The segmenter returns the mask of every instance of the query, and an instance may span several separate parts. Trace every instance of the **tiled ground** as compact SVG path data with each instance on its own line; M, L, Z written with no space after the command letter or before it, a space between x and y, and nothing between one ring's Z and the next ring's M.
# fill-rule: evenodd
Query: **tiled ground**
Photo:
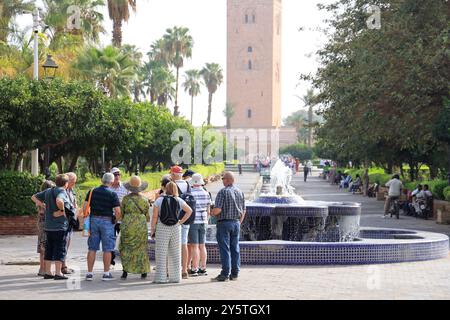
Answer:
M97 278L93 283L87 283L78 275L74 275L74 280L67 283L36 278L37 266L5 265L9 262L37 262L35 251L36 237L0 237L0 299L177 299L306 299L389 299L450 299L450 258L435 261L412 263L366 266L312 267L280 267L272 266L250 267L244 266L239 281L224 283L212 283L209 279L220 271L218 266L209 266L210 276L186 280L179 284L163 286L151 284L152 274L147 282L140 280L138 276L132 276L125 282L118 280L104 284L99 280L101 263L96 264ZM298 191L307 199L340 200L363 202L363 211L362 224L366 226L407 228L439 232L450 234L450 226L438 226L435 222L403 217L400 221L381 218L382 203L374 200L348 194L315 178L306 184L295 177L294 184ZM86 239L77 234L69 258L69 265L73 268L80 269L82 276L86 268L85 261ZM241 186L247 194L251 192L254 175L244 175L241 179ZM115 267L113 274L116 278L120 277L121 271L120 264ZM218 185L210 188L213 192L219 189Z

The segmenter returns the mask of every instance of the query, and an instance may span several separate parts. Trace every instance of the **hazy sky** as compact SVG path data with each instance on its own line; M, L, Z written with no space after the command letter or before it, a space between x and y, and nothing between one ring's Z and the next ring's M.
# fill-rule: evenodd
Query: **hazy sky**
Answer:
M135 45L145 54L149 51L150 44L164 34L166 29L175 25L188 27L195 42L192 59L187 61L181 75L186 70L194 68L200 69L207 62L215 62L221 64L226 77L226 0L137 0L137 13L132 15L128 23L123 24L123 43ZM308 83L299 83L299 74L313 72L318 66L314 53L325 41L323 34L313 30L318 27L324 26L323 19L327 16L317 9L317 3L329 2L332 0L283 0L283 51L282 72L283 90L282 97L283 119L303 105L295 95L303 95L306 91ZM214 97L212 119L213 125L225 125L225 119L222 113L226 103L226 79ZM194 124L200 125L207 120L207 89L202 87L202 94L195 99ZM179 106L182 114L190 118L190 97L180 88ZM102 37L102 44L109 44L111 40L112 23L105 7L105 27L109 33ZM31 22L31 16L20 20L21 24ZM299 31L300 27L304 27L304 31Z

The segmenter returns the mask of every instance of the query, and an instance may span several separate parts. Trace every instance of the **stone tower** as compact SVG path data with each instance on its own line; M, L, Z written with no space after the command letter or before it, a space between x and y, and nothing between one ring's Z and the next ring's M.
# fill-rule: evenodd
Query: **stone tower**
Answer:
M233 129L240 128L279 128L281 124L281 46L282 0L227 0L227 102L232 104L235 112L230 124Z

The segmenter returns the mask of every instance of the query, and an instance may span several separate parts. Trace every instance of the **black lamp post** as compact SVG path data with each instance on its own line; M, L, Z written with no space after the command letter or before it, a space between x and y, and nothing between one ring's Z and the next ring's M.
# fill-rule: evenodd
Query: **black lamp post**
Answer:
M48 54L45 63L43 64L44 74L45 79L51 79L55 78L56 72L56 71L59 67L56 63L52 58L52 55ZM49 169L50 161L50 148L48 145L45 152L45 167L44 172L46 179L49 179L51 174Z

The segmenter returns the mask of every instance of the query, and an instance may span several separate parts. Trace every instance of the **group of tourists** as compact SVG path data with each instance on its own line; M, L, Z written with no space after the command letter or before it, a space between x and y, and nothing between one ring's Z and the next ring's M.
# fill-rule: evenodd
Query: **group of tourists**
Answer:
M140 274L144 280L150 271L150 263L148 246L149 230L148 225L150 221L150 238L154 240L156 267L154 283L179 283L182 279L207 275L206 233L208 224L211 219L217 221L217 241L219 246L222 268L220 275L211 280L218 281L237 280L240 269L239 237L241 224L245 216L245 201L244 194L234 186L234 175L230 172L225 172L222 177L224 187L217 195L214 204L209 192L205 188L205 181L200 175L175 165L161 181L161 188L153 203L141 193L148 188L148 183L133 175L126 184L121 182L121 171L116 167L102 177L102 184L87 193L82 209L85 222L88 248L86 281L94 280L93 271L97 253L102 245L103 257L103 281L115 280L110 271L111 264L115 264L114 253L117 241L123 268L121 279L126 280L129 274ZM45 181L40 192L32 197L39 211L38 220L39 233L38 240L38 252L41 257L41 265L38 274L46 279L65 280L67 275L75 272L66 266L65 262L73 230L79 227L76 222L78 206L73 189L77 179L75 173L57 175L55 182ZM55 273L51 272L51 264L55 263Z

